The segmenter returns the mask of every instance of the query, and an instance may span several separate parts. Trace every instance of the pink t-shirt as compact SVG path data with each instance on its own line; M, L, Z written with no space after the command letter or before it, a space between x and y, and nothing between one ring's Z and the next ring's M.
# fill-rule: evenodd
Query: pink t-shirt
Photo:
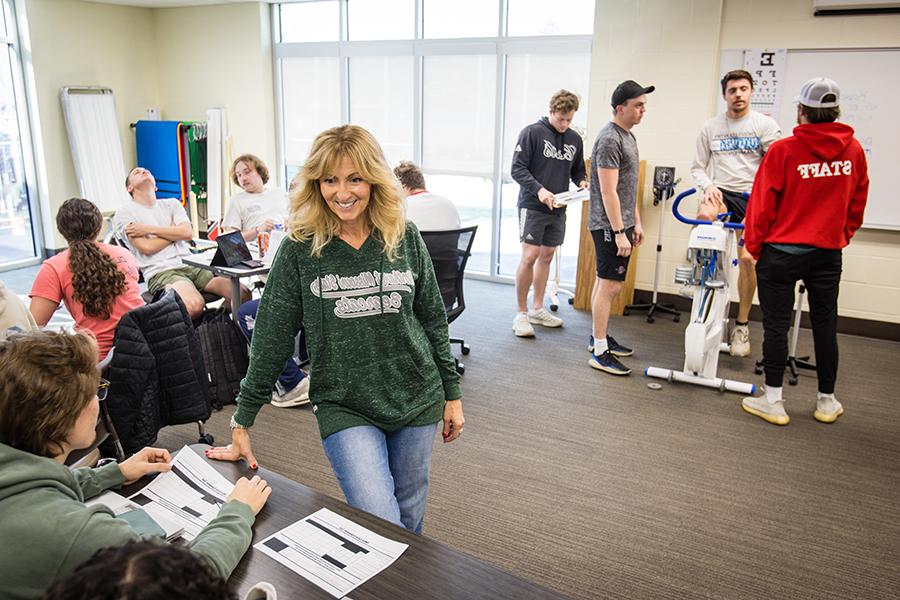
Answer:
M66 250L46 260L39 271L29 295L33 298L37 296L56 303L63 302L75 321L77 330L90 330L97 339L100 359L106 356L113 345L115 330L121 317L130 310L144 305L138 281L139 273L137 261L127 249L102 243L97 243L101 250L110 256L120 271L124 273L126 281L126 291L114 299L110 313L110 318L106 320L84 314L83 305L74 300L74 292L72 284L72 274L69 268L69 251Z

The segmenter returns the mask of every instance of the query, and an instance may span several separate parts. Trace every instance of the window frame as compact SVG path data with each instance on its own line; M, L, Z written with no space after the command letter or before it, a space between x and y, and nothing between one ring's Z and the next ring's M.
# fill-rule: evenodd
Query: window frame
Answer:
M273 4L271 12L273 39L273 66L276 108L277 163L282 175L287 178L288 168L302 167L302 161L285 157L283 90L281 64L282 59L295 57L336 56L340 59L341 101L341 118L343 123L349 122L349 58L366 56L411 55L414 60L413 111L413 160L421 166L423 158L424 130L423 82L425 57L440 55L468 55L491 54L496 56L496 82L494 116L493 160L489 170L474 172L439 169L422 169L425 174L464 176L486 178L492 181L489 272L467 272L467 276L494 281L513 282L514 275L500 275L501 197L506 158L502 155L505 122L507 58L516 54L591 54L593 35L522 36L510 37L506 35L509 0L500 0L498 4L499 15L497 35L493 37L423 39L424 21L424 0L415 0L415 40L381 40L349 41L348 36L348 0L337 0L340 4L341 40L337 42L281 42L279 4ZM573 282L562 285L569 290L575 286Z
M5 10L8 16L5 35L0 32L0 46L6 54L2 59L10 61L18 127L26 189L27 191L34 256L0 263L0 272L17 269L41 263L47 253L46 240L53 240L52 233L45 234L54 230L47 192L47 178L42 149L34 141L40 134L40 126L37 108L37 98L28 40L25 0L0 0L0 10Z

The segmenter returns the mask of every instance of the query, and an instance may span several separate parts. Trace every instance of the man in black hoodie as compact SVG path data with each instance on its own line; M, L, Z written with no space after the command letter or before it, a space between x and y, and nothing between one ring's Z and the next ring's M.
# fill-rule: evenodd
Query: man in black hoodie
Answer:
M566 216L565 207L554 208L554 194L568 191L570 180L581 188L587 187L581 136L568 128L579 106L579 98L570 91L560 90L549 101L549 115L521 130L514 152L510 174L520 187L518 202L520 240L522 244L522 257L516 273L516 287L518 310L512 326L515 335L521 337L534 337L533 323L547 327L561 327L563 320L550 314L544 307L544 294L554 253L564 240ZM534 291L531 310L527 310L527 294L533 284Z

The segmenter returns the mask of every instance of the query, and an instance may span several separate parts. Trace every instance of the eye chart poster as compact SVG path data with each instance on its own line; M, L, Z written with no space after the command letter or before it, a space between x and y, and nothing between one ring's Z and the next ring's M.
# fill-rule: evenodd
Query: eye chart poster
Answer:
M755 84L751 104L751 109L767 115L777 119L780 111L781 93L785 74L786 58L786 49L745 49L744 54L744 69L753 75Z

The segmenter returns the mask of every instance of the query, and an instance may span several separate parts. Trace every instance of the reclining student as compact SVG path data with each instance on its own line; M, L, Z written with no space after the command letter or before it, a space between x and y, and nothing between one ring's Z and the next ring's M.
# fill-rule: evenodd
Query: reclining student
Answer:
M192 319L200 317L206 304L200 292L209 292L227 299L231 297L231 285L228 278L215 276L209 271L184 265L181 257L191 254L186 243L193 235L188 217L180 201L174 198L156 199L156 182L151 172L138 166L126 176L126 189L133 199L118 209L114 220L113 229L122 239L135 256L147 282L148 290L154 293L162 289L173 288L185 305ZM241 302L251 299L249 290L241 286Z
M107 394L96 368L98 356L96 343L89 335L37 331L15 334L0 343L0 541L1 597L15 599L39 598L54 579L67 574L102 548L121 545L141 537L125 520L117 518L105 506L84 506L84 501L114 487L130 484L146 475L171 470L171 457L165 449L145 448L120 464L70 470L64 463L72 451L92 445L99 413L99 397ZM228 577L250 545L252 524L271 492L264 480L241 478L217 515L190 544L191 550L205 557L220 576Z
M56 219L58 229L68 243L68 249L44 261L31 288L30 311L38 325L42 327L48 323L62 301L75 321L76 329L90 331L97 341L101 358L106 356L113 345L116 327L124 314L144 304L139 284L139 267L134 257L127 249L99 242L103 218L98 208L89 200L71 197L60 206Z

